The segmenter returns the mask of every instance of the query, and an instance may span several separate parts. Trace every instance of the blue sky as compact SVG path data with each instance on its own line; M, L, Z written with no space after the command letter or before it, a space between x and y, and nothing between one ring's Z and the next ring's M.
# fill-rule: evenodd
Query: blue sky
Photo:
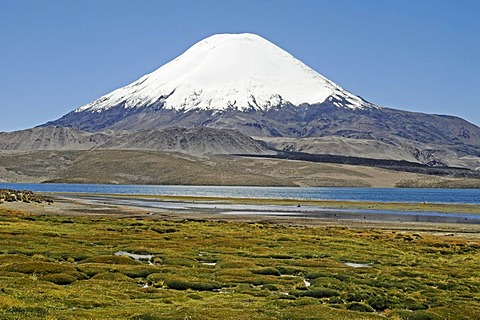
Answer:
M60 117L68 112L136 79L168 62L202 39L213 34L251 32L263 36L351 92L379 105L420 112L457 115L480 126L480 17L480 0L401 0L310 0L220 0L165 1L159 0L54 0L0 0L0 131L10 131L32 127Z

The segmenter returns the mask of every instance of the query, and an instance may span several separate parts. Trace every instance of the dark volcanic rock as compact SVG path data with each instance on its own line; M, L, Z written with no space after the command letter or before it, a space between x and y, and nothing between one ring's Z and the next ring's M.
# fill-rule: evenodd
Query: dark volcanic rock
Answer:
M328 102L316 105L303 105L299 106L285 105L262 111L251 109L243 112L232 108L221 111L203 110L196 109L187 111L164 109L159 105L131 110L120 105L101 112L72 112L57 120L43 126L64 126L92 132L106 130L137 130L162 129L174 127L232 129L253 137L280 137L303 138L336 136L348 139L359 139L377 141L394 146L411 154L420 162L434 166L443 166L455 159L465 156L480 157L480 128L458 117L417 113L385 108L374 107L361 109L338 107Z
M417 113L385 108L350 109L336 107L328 103L324 103L319 105L283 106L262 111L255 110L243 111L232 109L214 112L210 110L192 110L184 112L170 109L156 108L149 108L129 109L119 106L100 112L72 112L57 120L47 123L42 126L62 126L89 131L103 131L108 129L133 130L142 130L156 128L181 127L206 127L234 129L250 136L283 137L307 137L340 136L348 138L367 139L395 142L401 140L407 140L424 143L459 144L467 146L471 145L478 148L480 143L480 128L458 117Z

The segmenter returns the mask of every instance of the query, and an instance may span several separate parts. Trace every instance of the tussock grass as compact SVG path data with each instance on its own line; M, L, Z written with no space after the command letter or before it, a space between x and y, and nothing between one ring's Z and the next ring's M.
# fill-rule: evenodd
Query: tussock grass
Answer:
M454 313L460 319L471 319L480 313L480 277L477 270L480 260L480 244L478 240L419 232L377 230L339 227L304 227L257 223L197 221L188 220L164 221L134 218L93 218L85 216L33 216L4 212L0 210L0 319L7 319L186 319L440 319L447 319ZM118 251L155 255L151 261L137 261L128 257L113 255ZM362 267L347 266L345 262L367 264Z

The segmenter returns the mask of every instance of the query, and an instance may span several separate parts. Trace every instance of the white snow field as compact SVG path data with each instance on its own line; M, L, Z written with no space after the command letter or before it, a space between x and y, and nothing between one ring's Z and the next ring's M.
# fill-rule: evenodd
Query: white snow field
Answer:
M262 110L283 105L289 103L294 105L322 103L328 98L337 107L363 108L371 105L359 97L350 93L318 73L279 47L257 35L245 33L246 34L220 34L209 37L195 44L180 56L151 73L124 87L118 89L94 101L75 110L77 112L87 111L100 112L119 105L129 108L142 107L162 102L164 108L183 110L199 109L208 110L223 110L229 108L244 110L252 108Z

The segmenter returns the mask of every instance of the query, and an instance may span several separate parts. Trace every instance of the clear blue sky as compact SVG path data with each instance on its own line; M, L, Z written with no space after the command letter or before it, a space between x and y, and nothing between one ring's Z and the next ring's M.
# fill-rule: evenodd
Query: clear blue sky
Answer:
M136 79L173 59L201 39L216 33L256 33L275 43L317 71L351 92L379 105L421 112L458 115L480 126L480 0L350 0L229 0L168 0L76 0L0 0L0 131L10 131L32 127L60 117L68 112Z

